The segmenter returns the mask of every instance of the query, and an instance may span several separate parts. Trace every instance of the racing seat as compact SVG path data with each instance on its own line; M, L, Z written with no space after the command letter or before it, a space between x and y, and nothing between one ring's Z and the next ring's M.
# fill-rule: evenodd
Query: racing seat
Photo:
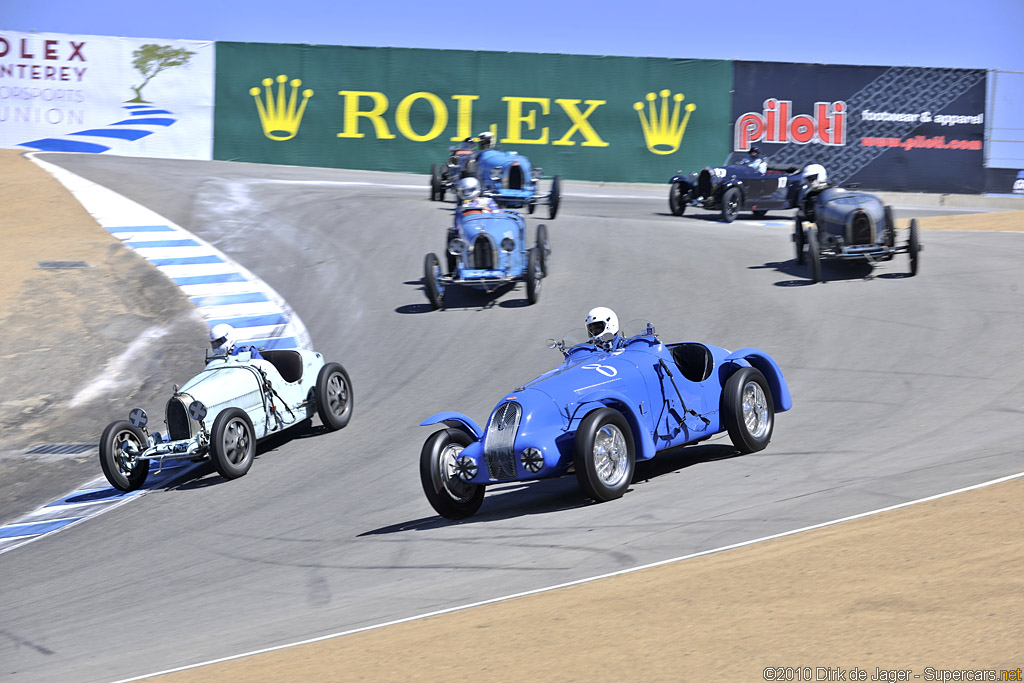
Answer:
M301 356L297 351L288 349L279 349L277 350L267 350L261 351L261 355L276 368L285 382L291 383L299 381L302 377L303 369Z
M713 355L705 345L694 342L689 342L672 345L670 349L677 366L687 380L697 383L705 381L710 376L714 366Z

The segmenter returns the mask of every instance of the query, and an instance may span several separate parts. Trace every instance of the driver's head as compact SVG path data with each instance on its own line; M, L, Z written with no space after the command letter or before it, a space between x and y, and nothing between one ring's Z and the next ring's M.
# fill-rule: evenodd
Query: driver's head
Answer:
M221 323L214 326L210 332L210 341L211 347L215 353L222 354L229 354L234 346L235 342L235 331L231 325L225 323Z
M459 180L456 185L456 191L460 200L465 201L475 198L480 195L480 183L475 177L466 177Z
M484 131L478 136L481 149L487 149L491 147L493 143L493 134L489 131Z
M616 314L610 308L602 307L596 307L589 311L586 318L586 328L591 341L610 341L618 331L619 327Z
M755 146L751 146L749 152L749 156L753 157L757 157L760 156L760 152L759 148Z

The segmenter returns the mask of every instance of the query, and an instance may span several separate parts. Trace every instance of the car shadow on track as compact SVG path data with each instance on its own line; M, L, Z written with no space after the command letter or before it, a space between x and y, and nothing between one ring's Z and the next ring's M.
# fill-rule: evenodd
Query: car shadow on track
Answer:
M843 262L827 260L822 260L823 283L873 279L874 275L871 265L865 262ZM810 266L806 262L802 265L798 264L794 258L786 261L767 262L761 265L753 266L748 266L748 269L772 269L779 273L798 278L777 281L773 285L781 287L789 287L806 286L815 284L811 278Z
M452 526L495 521L586 507L600 504L583 494L574 475L568 475L560 478L492 485L488 487L482 506L477 514L465 520L449 520L436 515L385 526L358 534L359 537L428 530ZM742 456L730 443L692 445L661 452L651 460L637 463L632 483L625 495L643 495L633 490L645 486L652 480L665 475L679 472L693 465Z
M443 310L484 310L498 306L505 308L516 308L529 305L524 289L520 298L501 299L507 294L516 290L516 281L498 286L493 292L486 292L467 286L453 285L446 288L445 293ZM430 313L435 311L427 300L426 291L422 280L412 280L402 283L408 286L415 286L423 296L424 302L400 306L394 310L401 314L407 314Z

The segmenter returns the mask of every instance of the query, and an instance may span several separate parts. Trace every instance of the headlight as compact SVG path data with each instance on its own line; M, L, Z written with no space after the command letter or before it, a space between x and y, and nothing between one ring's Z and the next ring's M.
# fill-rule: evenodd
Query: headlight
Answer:
M477 475L478 471L477 463L471 458L467 456L459 456L456 461L455 466L455 473L458 478L464 481L470 481Z
M448 245L448 253L454 256L459 256L466 252L468 248L468 243L463 238L453 238Z
M503 170L500 166L496 166L491 168L490 176L493 181L499 181L502 177Z
M531 178L535 181L542 177L542 169L534 167L531 171Z
M531 447L524 450L521 457L521 463L524 469L532 474L536 474L543 468L544 462L543 456L540 450L536 448Z
M501 249L505 252L512 252L515 247L515 241L509 237L504 237L500 243Z

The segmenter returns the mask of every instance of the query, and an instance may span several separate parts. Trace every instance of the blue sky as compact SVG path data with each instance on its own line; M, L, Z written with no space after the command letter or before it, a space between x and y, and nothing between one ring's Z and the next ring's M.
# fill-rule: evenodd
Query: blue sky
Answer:
M691 58L708 58L821 63L961 67L1024 71L1024 0L933 0L929 2L894 0L807 3L740 0L717 2L707 0L627 2L620 0L566 1L562 0L476 3L394 0L353 2L349 0L181 0L165 3L144 3L133 0L0 0L0 29L156 38L436 48Z

